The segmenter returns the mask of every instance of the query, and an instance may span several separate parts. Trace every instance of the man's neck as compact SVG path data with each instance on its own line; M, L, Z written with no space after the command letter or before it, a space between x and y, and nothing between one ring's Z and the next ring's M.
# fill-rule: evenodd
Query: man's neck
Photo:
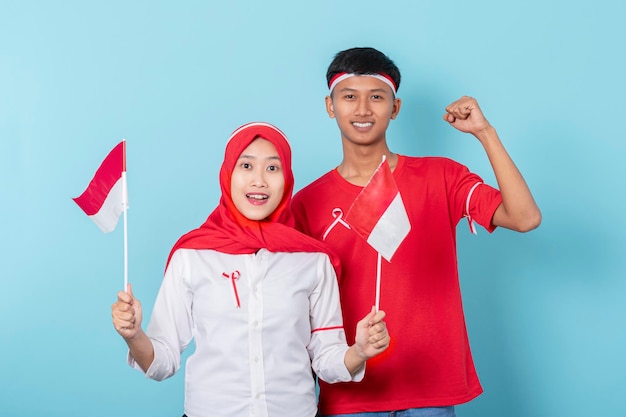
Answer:
M384 146L372 147L367 146L361 147L352 147L348 148L344 147L344 157L337 170L342 177L347 181L355 185L362 186L366 185L369 180L382 161L382 156L385 155L392 171L396 168L398 156L390 151L385 142Z

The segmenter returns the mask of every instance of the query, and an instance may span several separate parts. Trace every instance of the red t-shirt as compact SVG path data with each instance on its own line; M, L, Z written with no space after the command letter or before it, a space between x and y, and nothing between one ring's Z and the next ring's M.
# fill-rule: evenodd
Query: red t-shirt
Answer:
M410 220L411 230L389 262L382 260L380 308L386 312L386 322L392 339L389 349L368 361L364 380L358 383L327 384L320 380L320 409L323 414L340 414L463 404L483 392L473 364L465 323L458 277L456 246L456 225L466 214L466 206L472 218L490 232L495 229L491 222L494 212L502 201L499 191L482 183L482 179L457 162L444 158L399 156L398 163L393 173ZM293 198L292 207L298 229L325 242L341 257L342 273L339 283L346 335L349 343L354 343L356 323L375 305L377 253L367 242L346 226L344 219L350 206L362 188L349 183L334 169L298 192Z

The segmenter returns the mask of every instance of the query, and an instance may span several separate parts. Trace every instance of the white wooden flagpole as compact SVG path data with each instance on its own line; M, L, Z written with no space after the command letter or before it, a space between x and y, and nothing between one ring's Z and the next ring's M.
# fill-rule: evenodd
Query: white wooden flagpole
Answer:
M379 252L377 255L377 269L376 290L376 298L375 305L376 311L379 311L380 299L381 274L382 258L381 254Z
M128 240L127 219L128 197L127 183L126 172L126 139L123 139L124 143L123 148L123 160L122 183L122 191L123 195L122 200L123 207L124 227L124 286L123 291L127 291L128 287Z

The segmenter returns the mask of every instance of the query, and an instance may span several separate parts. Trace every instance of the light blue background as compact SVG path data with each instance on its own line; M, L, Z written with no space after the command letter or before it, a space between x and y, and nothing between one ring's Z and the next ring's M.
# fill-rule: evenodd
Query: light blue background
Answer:
M126 346L111 326L110 307L123 283L123 229L104 235L69 198L80 195L106 153L123 138L127 139L129 194L129 272L148 316L160 283L167 253L178 236L201 223L218 202L217 174L227 136L240 124L258 119L278 124L292 140L297 189L338 164L341 154L338 130L324 110L325 69L336 51L355 46L375 46L389 55L404 73L399 93L405 104L387 134L393 151L414 155L444 155L460 161L492 183L494 179L481 146L471 137L458 133L441 121L444 106L464 94L475 96L525 176L545 216L541 228L523 236L506 230L470 236L465 222L459 226L459 262L470 340L485 393L469 404L458 407L459 417L625 416L626 376L624 190L626 145L624 130L626 7L622 1L411 1L167 1L1 1L0 6L0 209L1 229L0 328L0 414L4 416L178 416L182 414L184 373L162 383L152 382L125 365Z

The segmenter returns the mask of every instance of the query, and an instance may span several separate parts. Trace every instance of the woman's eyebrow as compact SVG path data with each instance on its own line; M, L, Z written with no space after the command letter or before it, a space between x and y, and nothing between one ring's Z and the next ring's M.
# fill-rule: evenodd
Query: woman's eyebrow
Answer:
M253 155L244 154L240 155L239 159L257 159L257 156ZM280 157L277 155L273 155L265 158L265 159L270 160L276 160L280 161Z

